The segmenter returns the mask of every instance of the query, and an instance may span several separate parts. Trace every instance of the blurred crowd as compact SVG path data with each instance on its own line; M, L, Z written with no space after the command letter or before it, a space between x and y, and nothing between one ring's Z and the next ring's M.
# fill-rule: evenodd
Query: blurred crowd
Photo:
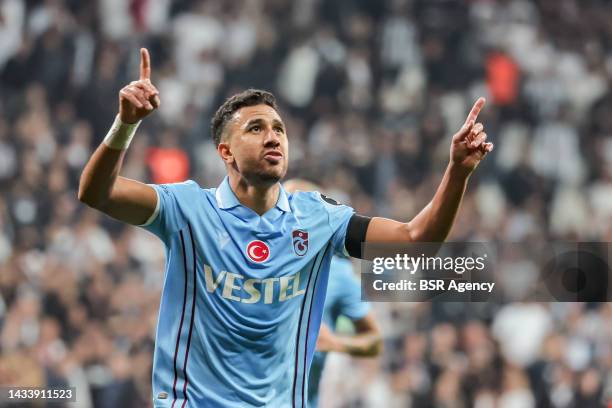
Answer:
M612 241L612 5L606 0L243 0L239 1L153 0L0 0L0 384L76 386L78 407L150 407L151 362L165 251L153 235L102 216L76 201L80 171L105 134L117 112L118 90L138 75L139 47L148 46L152 57L152 81L161 92L161 109L143 122L127 154L122 175L160 184L192 178L208 188L218 185L225 172L210 137L209 120L219 103L236 91L252 86L273 91L281 103L290 141L290 175L316 180L335 199L352 205L359 213L408 220L429 201L447 163L450 139L478 95L489 100L480 117L497 148L474 173L451 240L493 242ZM612 307L606 303L413 304L380 302L373 307L382 326L386 347L381 359L357 361L334 355L324 377L322 407L550 408L601 407L612 399ZM509 272L530 271L530 263L516 259Z

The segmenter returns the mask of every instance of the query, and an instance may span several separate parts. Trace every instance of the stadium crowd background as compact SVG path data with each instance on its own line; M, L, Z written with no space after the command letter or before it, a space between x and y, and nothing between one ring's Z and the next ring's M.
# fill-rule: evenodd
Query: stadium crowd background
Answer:
M477 95L489 98L481 118L496 149L473 176L451 240L534 242L545 240L612 240L612 6L606 0L390 0L208 1L130 0L0 0L0 384L77 386L78 407L150 406L150 369L164 261L163 245L150 233L115 222L78 203L76 196L79 175L92 150L101 142L117 111L117 90L137 76L140 45L150 48L154 82L161 92L162 108L143 123L129 151L122 175L159 184L193 178L205 186L217 186L225 172L210 138L208 124L214 108L233 91L252 86L273 90L281 101L290 136L290 175L315 179L333 198L350 203L360 213L407 220L430 199L447 160L450 139ZM356 361L338 355L331 359L324 377L322 406L457 408L601 407L612 398L612 306L608 303L543 303L473 304L381 303L373 305L385 338L385 353L380 359ZM535 269L533 264L509 260L504 264L510 277Z

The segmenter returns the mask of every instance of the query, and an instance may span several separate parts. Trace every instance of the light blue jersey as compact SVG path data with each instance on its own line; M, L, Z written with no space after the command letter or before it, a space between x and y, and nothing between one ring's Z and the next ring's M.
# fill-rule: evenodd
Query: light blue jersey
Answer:
M298 192L290 195L281 188L276 206L261 216L239 203L226 178L217 189L202 189L194 181L154 186L158 195L158 206L150 222L143 227L157 235L166 245L166 268L157 331L153 367L153 398L155 407L305 407L308 390L307 374L314 351L323 308L331 259L334 253L343 253L346 230L353 211L350 207L339 205L315 192Z
M331 263L329 281L322 320L333 332L337 320L339 316L344 316L354 321L362 319L367 315L370 310L369 304L361 300L361 287L359 281L354 277L353 272L352 264L350 260L344 257L334 256ZM326 353L316 352L314 356L310 371L309 378L308 407L314 408L318 405L319 384L325 363Z

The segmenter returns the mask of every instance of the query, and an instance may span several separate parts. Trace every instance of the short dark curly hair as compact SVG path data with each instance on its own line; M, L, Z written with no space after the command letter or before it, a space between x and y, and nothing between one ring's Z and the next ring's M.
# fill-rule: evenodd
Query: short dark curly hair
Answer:
M238 110L244 107L253 106L263 104L270 106L278 112L278 107L276 103L276 99L274 95L268 91L256 89L248 89L230 97L218 108L211 121L211 131L213 140L216 146L220 143L223 133L226 124Z

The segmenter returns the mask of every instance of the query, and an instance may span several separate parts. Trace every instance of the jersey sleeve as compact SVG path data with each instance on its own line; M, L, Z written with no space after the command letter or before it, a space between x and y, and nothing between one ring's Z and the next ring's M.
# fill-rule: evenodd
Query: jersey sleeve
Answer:
M159 237L162 241L166 242L168 238L186 226L189 212L188 203L194 202L200 189L197 183L191 180L179 183L163 184L151 184L150 186L154 188L157 194L157 204L153 214L141 227Z
M323 194L317 193L327 214L329 224L333 232L331 240L334 252L348 257L348 253L345 247L345 240L348 223L355 212L353 208L339 203Z
M370 305L361 299L361 288L360 283L354 275L351 260L335 257L332 262L331 279L338 279L338 284L334 286L340 291L337 296L339 308L339 314L345 316L354 321L363 319L370 312Z

